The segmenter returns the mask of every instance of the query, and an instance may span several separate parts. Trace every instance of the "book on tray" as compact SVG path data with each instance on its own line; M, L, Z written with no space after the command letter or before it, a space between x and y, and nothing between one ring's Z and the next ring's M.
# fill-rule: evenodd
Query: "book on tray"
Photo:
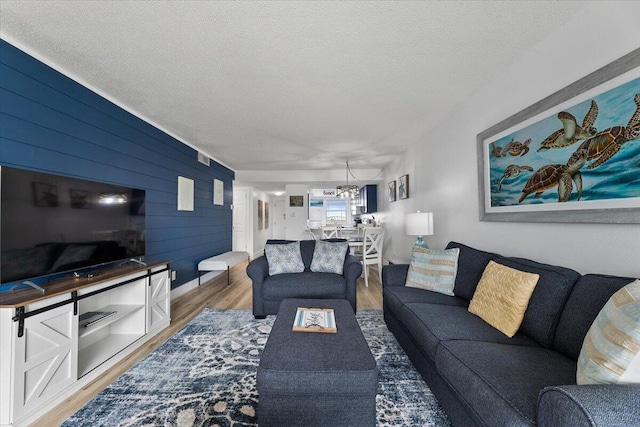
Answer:
M329 309L315 308L298 307L295 318L293 327L293 331L308 332L336 333L337 329L335 319L334 310L330 308Z

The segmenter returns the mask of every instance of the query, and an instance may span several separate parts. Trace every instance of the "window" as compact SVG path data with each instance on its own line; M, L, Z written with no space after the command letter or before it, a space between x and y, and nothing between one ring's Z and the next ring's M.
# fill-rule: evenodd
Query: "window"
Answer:
M339 200L325 200L326 213L325 220L333 222L340 221L347 222L347 217L348 199L341 199Z

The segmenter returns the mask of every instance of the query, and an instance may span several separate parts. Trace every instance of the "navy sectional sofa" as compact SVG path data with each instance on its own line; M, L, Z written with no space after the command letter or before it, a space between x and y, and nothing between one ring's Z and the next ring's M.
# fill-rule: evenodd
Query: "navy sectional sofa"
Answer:
M281 301L288 298L327 299L347 299L355 312L356 308L356 281L362 272L362 265L357 257L349 254L345 256L343 275L330 273L312 272L310 268L315 247L315 240L301 240L300 245L300 250L305 269L303 273L289 273L270 276L268 263L265 255L253 260L246 268L246 273L252 279L253 302L253 313L255 318L263 318L267 315L277 315ZM285 244L295 242L291 240L269 239L265 244ZM326 239L330 241L345 241L342 239Z
M584 338L596 316L614 292L636 279L592 274L583 276L568 268L542 264L526 259L505 257L452 242L446 248L460 247L458 268L453 297L425 290L405 287L408 265L390 265L383 268L383 301L384 319L436 397L455 426L640 426L640 385L576 385L577 361ZM540 278L531 298L520 329L513 338L509 338L467 310L484 269L490 260L523 271L539 274Z

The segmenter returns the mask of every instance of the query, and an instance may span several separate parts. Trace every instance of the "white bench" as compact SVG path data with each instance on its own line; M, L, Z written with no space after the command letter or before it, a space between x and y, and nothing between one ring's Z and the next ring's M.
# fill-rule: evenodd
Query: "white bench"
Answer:
M230 283L230 267L231 267L241 262L249 260L249 255L247 252L235 251L231 251L205 259L198 263L198 285L200 286L201 271L215 271L226 270L227 272L228 286Z

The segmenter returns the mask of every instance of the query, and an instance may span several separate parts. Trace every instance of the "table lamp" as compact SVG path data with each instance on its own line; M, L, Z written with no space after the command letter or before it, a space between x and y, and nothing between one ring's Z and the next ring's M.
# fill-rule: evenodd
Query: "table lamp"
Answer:
M424 236L433 235L433 213L429 212L419 212L406 214L405 231L407 235L417 236L416 245L426 248L428 247L422 238Z

